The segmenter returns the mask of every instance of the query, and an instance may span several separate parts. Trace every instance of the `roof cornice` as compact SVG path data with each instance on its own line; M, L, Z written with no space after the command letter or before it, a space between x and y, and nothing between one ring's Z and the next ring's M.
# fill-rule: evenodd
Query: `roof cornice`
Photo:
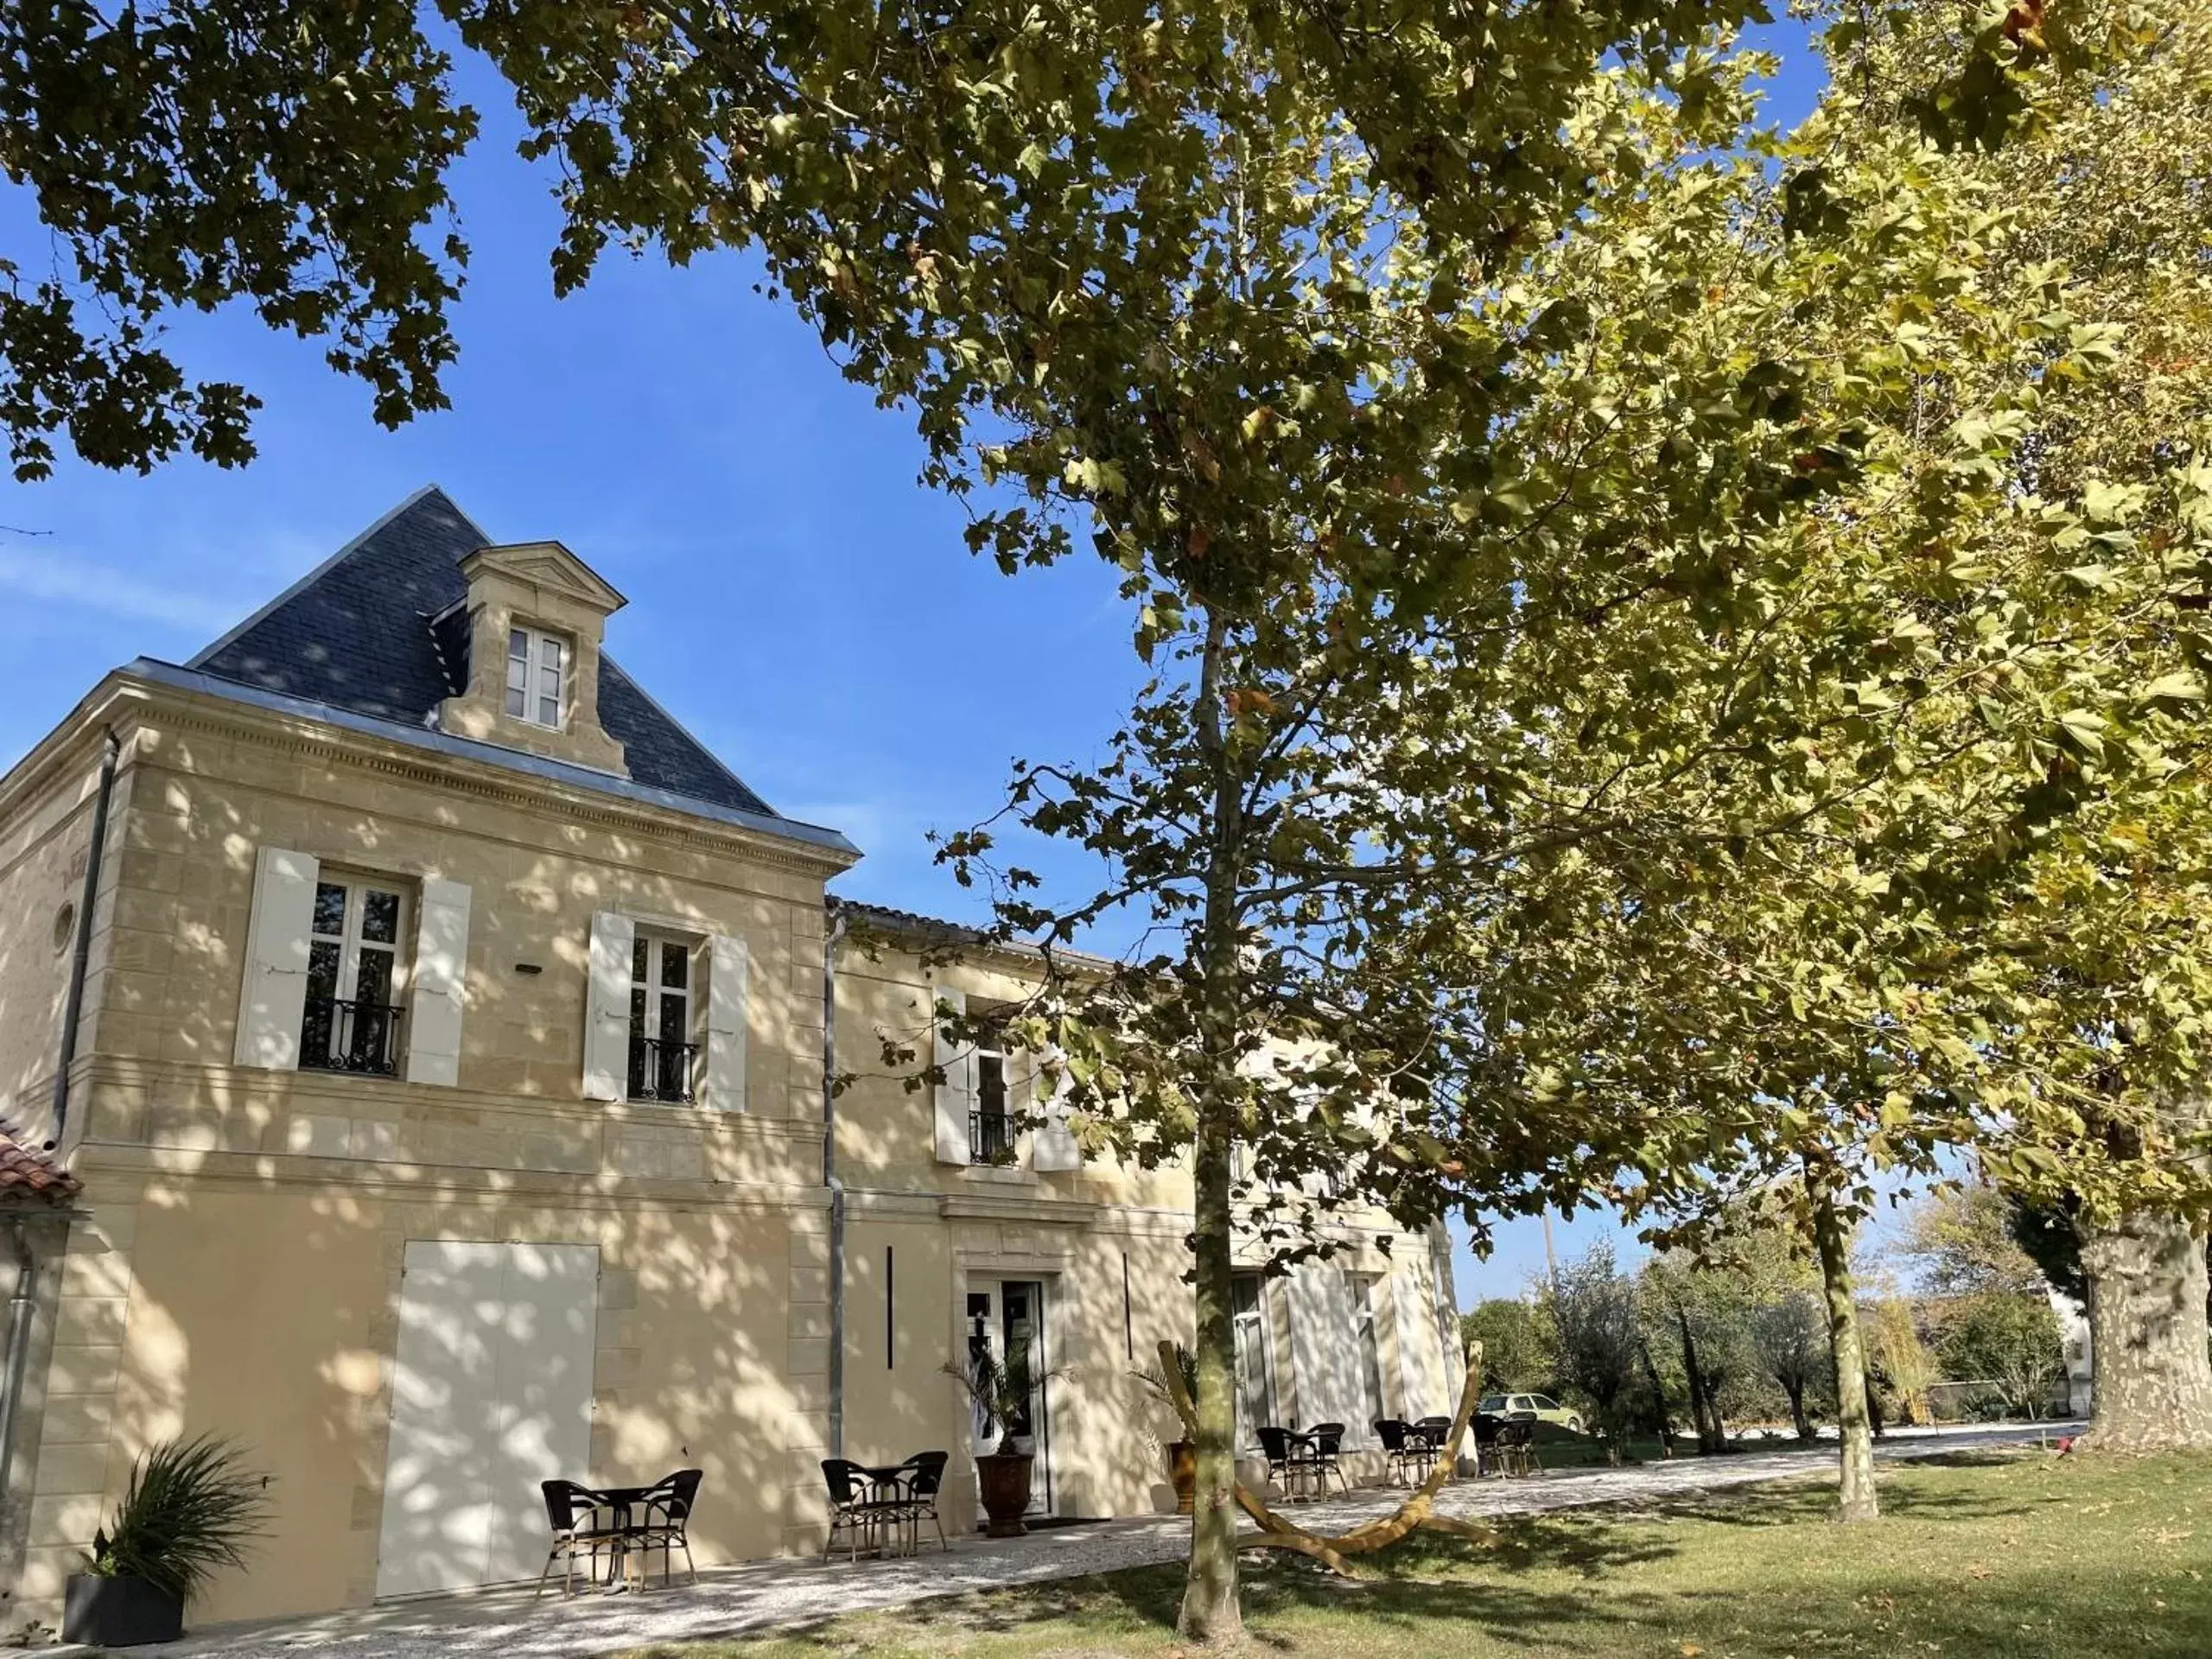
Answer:
M164 721L251 741L404 779L413 784L532 807L557 806L563 817L728 850L823 879L852 867L861 855L837 831L697 801L556 761L237 684L209 675L142 658L109 674L70 715L0 781L0 819L107 725L156 713Z

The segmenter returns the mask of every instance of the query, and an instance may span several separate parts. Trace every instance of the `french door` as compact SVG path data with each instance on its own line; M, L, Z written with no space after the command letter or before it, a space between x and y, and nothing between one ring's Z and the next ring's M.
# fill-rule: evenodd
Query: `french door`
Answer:
M1053 1512L1051 1446L1051 1351L1046 1315L1046 1286L1042 1281L970 1280L967 1298L968 1350L972 1370L986 1354L1002 1365L1014 1355L1025 1355L1032 1383L1024 1407L1014 1414L1011 1426L1016 1447L1034 1456L1029 1514L1044 1516ZM978 1456L994 1452L1007 1426L994 1422L980 1404L971 1413L972 1443Z

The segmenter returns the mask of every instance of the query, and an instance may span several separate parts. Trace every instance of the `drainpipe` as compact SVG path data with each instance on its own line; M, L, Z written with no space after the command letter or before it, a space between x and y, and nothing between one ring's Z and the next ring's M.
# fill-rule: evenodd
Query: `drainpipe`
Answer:
M836 963L837 950L846 931L847 920L832 897L825 902L833 917L825 940L823 976L823 1182L830 1193L829 1330L827 1449L830 1457L842 1457L845 1328L846 1192L836 1169L836 1136L835 1021Z
M111 727L105 730L97 798L82 892L79 904L71 971L60 1034L58 1063L53 1086L49 1139L44 1143L49 1151L61 1145L66 1120L70 1073L75 1056L85 982L87 976L93 909L102 864L106 829L120 745Z
M9 1306L9 1327L3 1380L0 1380L5 1396L0 1396L0 1498L9 1491L20 1398L25 1373L33 1316L34 1286L37 1263L23 1220L16 1217L10 1224L16 1267L16 1287Z

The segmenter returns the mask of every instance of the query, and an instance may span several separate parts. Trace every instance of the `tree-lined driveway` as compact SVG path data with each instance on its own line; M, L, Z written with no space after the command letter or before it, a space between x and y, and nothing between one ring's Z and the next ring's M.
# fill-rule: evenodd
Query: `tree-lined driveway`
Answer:
M1014 1541L959 1540L949 1553L857 1564L785 1559L703 1573L696 1587L533 1601L527 1591L499 1590L273 1624L217 1627L175 1644L139 1649L148 1655L218 1656L231 1659L584 1659L651 1643L728 1637L945 1596L1154 1565L1182 1558L1188 1549L1189 1522L1171 1516L1059 1528ZM1834 1470L1834 1442L1812 1449L1779 1441L1771 1448L1618 1470L1560 1471L1534 1479L1459 1481L1439 1497L1441 1513L1471 1518L1641 1501ZM1942 1431L1895 1431L1877 1449L1885 1459L1925 1457L1962 1449L2027 1443L2078 1431L2079 1425L2005 1426ZM1290 1511L1302 1523L1329 1532L1393 1511L1402 1495L1387 1489Z

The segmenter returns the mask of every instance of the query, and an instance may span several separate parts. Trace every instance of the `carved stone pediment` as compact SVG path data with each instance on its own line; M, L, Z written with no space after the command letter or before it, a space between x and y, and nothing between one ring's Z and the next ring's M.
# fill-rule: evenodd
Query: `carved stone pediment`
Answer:
M543 599L585 607L604 616L625 606L626 599L557 540L494 545L480 550L462 562L462 571L474 584L485 576L494 576L537 591Z

